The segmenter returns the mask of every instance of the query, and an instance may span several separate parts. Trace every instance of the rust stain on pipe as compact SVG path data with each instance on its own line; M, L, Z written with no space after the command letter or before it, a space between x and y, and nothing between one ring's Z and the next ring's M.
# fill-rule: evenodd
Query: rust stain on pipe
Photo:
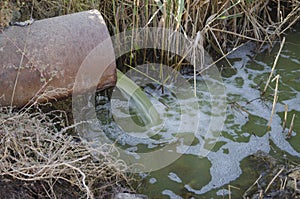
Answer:
M46 90L53 88L61 88L66 89L66 93L56 93L48 94L47 98L38 100L41 101L53 98L59 99L71 94L77 72L80 66L89 53L99 44L110 36L105 23L100 13L95 10L52 18L36 21L32 24L25 27L11 26L0 33L0 106L7 106L11 105L19 107L23 106L32 100L32 102ZM115 63L111 63L109 67L100 65L104 55L106 59L114 60L114 53L112 44L104 46L106 54L95 58L95 62L101 67L106 68L104 74L99 81L98 88L103 89L115 85L116 81L116 71Z

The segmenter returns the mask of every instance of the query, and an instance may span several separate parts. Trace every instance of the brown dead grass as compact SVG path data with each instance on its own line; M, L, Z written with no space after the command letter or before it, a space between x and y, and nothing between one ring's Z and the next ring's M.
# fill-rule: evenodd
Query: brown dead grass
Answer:
M0 183L9 182L13 179L13 183L20 183L25 186L27 184L36 184L40 187L38 195L31 194L31 196L53 198L65 198L60 196L57 187L66 186L65 191L80 196L80 198L111 198L114 193L130 190L128 187L133 178L126 175L127 164L117 158L118 153L114 146L106 144L101 145L99 148L91 148L89 143L84 142L64 133L67 127L63 124L62 115L53 113L46 114L41 112L30 113L24 112L16 114L9 109L0 108ZM5 189L5 186L0 186L0 192L6 195L1 189ZM54 118L53 119L53 115L58 115ZM32 190L27 187L27 190Z
M2 13L8 13L5 20L13 19L9 9L20 12L19 20L25 21L31 16L36 19L40 19L73 13L85 10L94 9L100 10L106 21L111 33L112 34L143 27L162 27L169 28L183 32L192 37L196 37L198 30L205 39L204 47L208 50L212 50L222 55L231 49L246 41L252 40L261 43L259 44L271 43L286 31L294 24L299 22L300 14L300 0L223 0L219 1L207 0L186 0L181 4L176 0L158 1L160 0L101 0L77 0L67 1L61 0L57 1L51 0L20 0L16 1L10 0L5 0L1 3L4 5L0 12L0 18Z

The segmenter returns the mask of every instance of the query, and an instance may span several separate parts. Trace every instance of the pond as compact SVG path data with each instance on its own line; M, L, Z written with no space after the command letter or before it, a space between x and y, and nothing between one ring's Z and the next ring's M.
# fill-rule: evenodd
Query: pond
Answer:
M138 123L144 123L139 119L140 115L131 101L130 110L126 110L126 99L114 101L109 101L106 97L98 96L98 104L97 109L99 118L102 123L101 128L111 140L115 140L126 151L137 159L139 158L138 152L147 152L159 149L168 144L181 142L174 148L173 152L180 154L176 160L170 164L157 170L141 174L145 182L139 190L151 198L220 198L227 197L229 184L235 187L231 189L232 198L241 198L246 189L252 185L261 173L254 166L250 156L259 151L269 153L284 161L288 158L299 163L300 151L300 124L299 120L300 114L300 26L295 31L288 34L285 43L275 70L275 74L280 76L278 87L278 101L270 123L274 93L276 85L276 80L270 83L267 93L260 96L268 78L279 48L279 44L269 52L255 53L255 45L249 42L227 57L234 68L226 67L221 70L226 93L226 102L227 106L224 125L220 127L221 131L218 135L218 139L212 141L214 145L209 148L210 152L204 156L201 152L203 145L209 143L201 132L206 132L210 122L214 122L213 113L211 108L209 90L202 77L197 77L196 88L198 108L196 113L192 110L180 110L180 104L168 87L164 91L156 84L147 84L143 89L166 121L163 126L158 127L160 132L155 134L150 140L143 137L131 136L124 133L124 128L128 128L128 114ZM180 124L182 114L190 114L192 118L198 113L201 119L195 137L190 144L186 144L175 136ZM293 115L295 115L293 128L290 137L286 139ZM115 123L113 118L117 115L124 121L123 127ZM282 128L287 106L287 124L285 129ZM113 104L115 113L109 111ZM191 78L187 74L186 78ZM191 80L191 85L195 82ZM184 99L188 104L188 99ZM114 91L116 94L120 91Z

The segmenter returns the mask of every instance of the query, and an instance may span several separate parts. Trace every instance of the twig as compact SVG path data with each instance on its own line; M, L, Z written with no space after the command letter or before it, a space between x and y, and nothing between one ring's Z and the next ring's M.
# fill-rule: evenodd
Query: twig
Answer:
M215 31L229 34L240 37L241 38L254 41L259 42L265 42L262 40L247 36L241 34L226 30L223 30L211 27L210 29L213 31Z
M229 199L231 199L231 187L236 189L239 190L240 190L240 188L230 185L228 185Z
M287 137L291 137L294 124L295 113L294 115L293 113L293 115L290 126L287 136Z
M268 190L277 177L283 172L284 168L285 167L282 167L279 172L275 175L268 185L265 191L263 192L267 193Z
M70 164L66 163L62 163L65 165L73 169L74 170L78 171L81 175L82 177L82 184L85 188L87 192L87 199L91 198L92 199L94 198L89 188L86 184L85 181L86 177L85 173L80 170L79 168L75 167Z
M257 184L258 184L258 182L262 177L262 175L260 175L252 185L247 189L243 195L243 198L245 199L247 195L248 192Z
M283 129L283 134L285 131L287 119L287 116L288 106L289 105L285 104L285 112L284 119L282 127Z
M261 95L264 95L266 93L267 87L268 87L274 72L277 62L278 62L279 56L280 55L285 42L285 37L284 37L281 43L280 48L273 64L273 66L270 74L264 89Z
M280 76L278 75L271 81L273 82L276 78L276 85L274 93L273 103L272 110L270 118L268 125L268 131L270 128L270 124L271 126L273 116L275 112L275 108L278 98L278 85Z

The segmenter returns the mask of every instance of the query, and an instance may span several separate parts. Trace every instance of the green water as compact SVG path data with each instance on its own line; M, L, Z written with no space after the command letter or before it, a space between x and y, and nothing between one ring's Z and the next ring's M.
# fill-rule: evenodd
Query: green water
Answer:
M147 195L151 198L222 198L227 197L228 185L236 186L231 191L232 198L241 198L246 189L257 179L260 173L254 166L250 156L259 150L272 154L282 160L286 155L294 161L299 162L300 153L300 124L299 120L300 114L300 28L298 27L294 32L290 32L287 36L285 45L281 54L275 70L275 75L280 75L278 98L270 130L267 130L271 114L275 82L271 82L266 94L262 98L260 95L269 75L279 48L278 44L269 52L255 54L251 43L244 46L228 57L235 69L224 69L222 73L227 97L227 109L225 122L217 142L215 141L210 153L206 157L201 156L199 151L203 143L202 134L195 137L189 148L177 160L161 169L143 174L144 182L138 191ZM149 141L142 139L131 139L114 123L103 124L103 130L113 140L117 140L121 147L135 153L157 150L168 144L173 142L180 117L182 113L172 93L163 93L155 91L155 85L145 89L159 110L164 110L163 116L170 121ZM214 114L210 109L208 90L201 78L197 79L197 95L199 99L198 103L204 118L198 130L203 132L208 129L206 124L210 122L209 116ZM294 126L291 138L285 139L293 115L295 113ZM285 105L288 105L287 124L286 129L282 129ZM112 117L109 113L103 115L103 107L98 107L103 122ZM185 146L184 141L178 147L176 152L180 153ZM138 115L133 108L129 113ZM191 111L189 114L196 114Z

